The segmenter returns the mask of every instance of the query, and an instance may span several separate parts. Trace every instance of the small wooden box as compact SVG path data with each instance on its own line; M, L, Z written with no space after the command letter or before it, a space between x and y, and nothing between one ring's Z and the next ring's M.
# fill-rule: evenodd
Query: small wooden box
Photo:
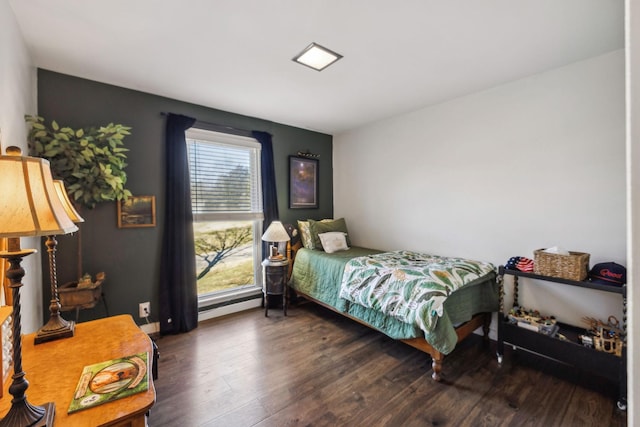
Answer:
M93 308L101 298L102 292L102 288L105 278L105 273L98 273L96 276L96 281L87 286L82 287L78 286L78 282L69 282L59 287L58 291L59 299L61 307L61 311L68 311L78 309L82 309Z

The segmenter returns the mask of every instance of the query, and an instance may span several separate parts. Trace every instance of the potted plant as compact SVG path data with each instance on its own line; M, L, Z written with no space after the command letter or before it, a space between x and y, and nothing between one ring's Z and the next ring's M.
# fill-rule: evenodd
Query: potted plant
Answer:
M43 117L26 115L25 120L32 125L28 134L31 154L49 160L54 178L62 179L70 196L77 204L92 209L98 203L109 201L119 201L132 195L125 187L126 181L126 149L123 140L129 134L130 127L111 123L101 127L73 129L67 126L61 127L54 119L48 126Z
M82 206L92 210L100 202L125 200L133 194L125 187L127 179L125 170L128 149L124 147L124 138L128 135L131 128L123 125L110 123L105 126L73 129L67 126L62 127L54 120L47 124L43 117L26 115L25 119L31 126L28 135L30 151L32 155L49 160L52 173L55 179L63 180L68 193L78 208ZM82 276L81 238L78 237L78 281Z

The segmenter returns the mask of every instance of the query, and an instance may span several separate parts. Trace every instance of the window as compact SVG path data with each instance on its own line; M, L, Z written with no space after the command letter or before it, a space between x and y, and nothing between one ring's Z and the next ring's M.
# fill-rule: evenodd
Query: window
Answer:
M260 144L252 138L193 128L186 131L191 187L198 295L201 303L230 295L236 296L244 291L254 291L261 286L261 242L263 214L260 175Z

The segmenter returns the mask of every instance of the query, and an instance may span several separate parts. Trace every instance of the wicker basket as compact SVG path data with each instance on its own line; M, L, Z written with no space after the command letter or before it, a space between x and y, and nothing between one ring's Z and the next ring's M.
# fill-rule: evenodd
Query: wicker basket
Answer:
M534 273L536 274L578 281L581 281L587 278L590 255L588 253L574 252L569 251L569 255L563 255L544 252L544 249L534 250Z

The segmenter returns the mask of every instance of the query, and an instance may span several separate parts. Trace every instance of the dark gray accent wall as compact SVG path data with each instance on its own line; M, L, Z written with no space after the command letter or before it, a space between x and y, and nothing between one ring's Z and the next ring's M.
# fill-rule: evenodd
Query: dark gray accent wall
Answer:
M116 202L104 202L92 210L82 209L81 214L85 219L76 235L58 237L57 265L59 285L77 279L78 236L80 236L84 272L94 275L103 270L107 277L104 287L110 315L129 313L138 321L138 303L151 300L152 310L151 320L157 320L160 250L164 221L164 139L165 117L160 113L167 112L187 115L202 121L243 129L265 131L273 135L273 143L280 218L284 223L292 223L299 219L333 217L332 136L158 96L40 69L38 73L38 113L48 121L55 119L59 124L74 127L98 126L114 122L132 127L131 135L124 140L128 149L127 187L135 195L156 195L157 226L153 228L117 228ZM319 209L301 210L288 210L288 157L300 151L319 154ZM43 255L44 305L47 320L49 302L47 257ZM81 311L80 321L101 317L105 314L102 305L93 309ZM73 319L73 313L66 313L64 318Z

